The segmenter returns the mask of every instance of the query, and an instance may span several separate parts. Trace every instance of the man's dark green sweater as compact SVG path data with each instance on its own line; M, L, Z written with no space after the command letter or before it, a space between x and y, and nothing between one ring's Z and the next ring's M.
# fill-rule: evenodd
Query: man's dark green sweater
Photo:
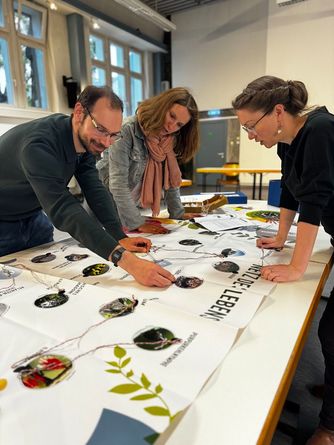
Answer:
M107 259L120 240L126 236L122 230L116 208L109 193L98 178L94 155L87 153L79 156L75 150L72 132L71 117L61 114L56 114L19 125L5 133L0 139L0 220L7 221L16 221L30 216L39 209L43 209L57 229L67 232L86 247L101 256ZM67 185L74 174L89 205L101 225L85 211L78 201L69 191Z

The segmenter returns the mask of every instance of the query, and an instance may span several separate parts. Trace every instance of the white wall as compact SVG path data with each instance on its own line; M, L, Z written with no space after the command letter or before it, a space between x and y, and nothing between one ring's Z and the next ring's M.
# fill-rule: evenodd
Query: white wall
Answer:
M272 74L288 79L296 79L304 81L310 93L310 103L325 104L334 112L334 0L309 0L286 6L278 7L275 0L228 0L218 3L177 14L172 17L178 28L172 35L173 86L182 85L191 87L201 109L220 108L230 107L232 99L252 80L264 74ZM240 164L244 167L280 168L275 148L268 150L247 139L247 134L242 131L240 147ZM250 182L250 177L242 176L242 183Z

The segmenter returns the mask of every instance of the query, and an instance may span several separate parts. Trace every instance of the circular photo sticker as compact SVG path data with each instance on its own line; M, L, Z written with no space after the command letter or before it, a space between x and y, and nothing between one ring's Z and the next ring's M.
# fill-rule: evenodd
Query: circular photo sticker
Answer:
M53 261L56 257L56 255L49 253L45 253L47 254L37 256L31 259L32 262L35 263L43 263Z
M109 266L106 264L102 263L98 263L87 267L84 269L83 269L82 273L84 277L91 276L96 276L101 275L109 271Z
M239 267L236 263L229 261L225 261L221 262L218 262L212 265L218 271L223 272L236 273L239 271Z
M197 277L192 277L194 276L189 277L183 276L179 276L174 283L177 286L181 288L189 289L193 289L199 287L203 282L203 280Z
M246 253L240 250L235 250L231 248L226 248L221 251L221 255L219 256L226 257L224 258L231 256L242 256Z
M72 364L71 360L64 356L58 355L41 355L24 366L20 366L13 370L18 373L23 384L27 387L33 389L42 389L57 384L66 378L69 374Z
M8 279L12 279L18 276L22 273L22 270L13 268L8 266L2 266L2 267L0 270L0 279L4 280Z
M177 341L173 333L169 330L165 328L157 327L152 327L141 332L135 336L133 340L136 345L137 346L143 349L150 350L160 350L168 348L173 342Z
M132 313L134 309L138 304L138 300L132 300L128 298L119 298L111 302L104 305L100 308L99 312L103 317L107 319L125 315Z
M250 218L264 222L278 222L280 213L276 211L262 210L259 210L255 211L251 211L246 213L246 216Z
M44 296L39 298L34 302L35 306L42 308L52 308L65 304L69 299L70 298L66 295L64 290L62 290L57 293L52 294L48 294Z
M72 262L81 260L89 257L89 255L87 254L71 254L66 256L65 255L65 259L69 260L67 261L72 261Z
M179 244L184 245L188 245L190 246L203 244L199 241L194 239L186 239L184 240L179 241Z

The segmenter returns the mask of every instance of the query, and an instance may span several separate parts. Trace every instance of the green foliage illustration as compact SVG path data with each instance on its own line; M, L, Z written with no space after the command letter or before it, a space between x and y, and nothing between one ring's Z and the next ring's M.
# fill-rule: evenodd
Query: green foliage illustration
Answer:
M173 421L177 414L172 415L166 401L162 398L161 394L163 391L163 387L159 384L152 388L152 384L144 373L141 374L140 382L138 382L133 378L134 374L133 370L126 371L125 369L131 361L131 357L126 357L127 351L118 345L114 349L114 354L118 361L113 361L107 362L112 368L105 371L114 374L122 374L128 383L118 385L110 389L110 392L118 394L129 394L141 392L141 393L131 397L130 400L137 401L144 401L154 399L156 403L146 407L143 409L148 413L155 416L163 416L169 418L169 424Z

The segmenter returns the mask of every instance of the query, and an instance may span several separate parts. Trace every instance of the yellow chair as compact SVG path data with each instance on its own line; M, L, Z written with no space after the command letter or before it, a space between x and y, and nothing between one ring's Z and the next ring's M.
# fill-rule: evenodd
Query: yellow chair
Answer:
M225 186L235 186L235 191L238 192L240 191L240 185L239 174L237 173L232 173L228 174L223 174L216 182L216 191L221 191L221 188ZM228 162L223 165L223 168L239 168L239 163L232 162Z
M182 179L182 181L180 187L187 187L192 186L192 180L188 179Z

